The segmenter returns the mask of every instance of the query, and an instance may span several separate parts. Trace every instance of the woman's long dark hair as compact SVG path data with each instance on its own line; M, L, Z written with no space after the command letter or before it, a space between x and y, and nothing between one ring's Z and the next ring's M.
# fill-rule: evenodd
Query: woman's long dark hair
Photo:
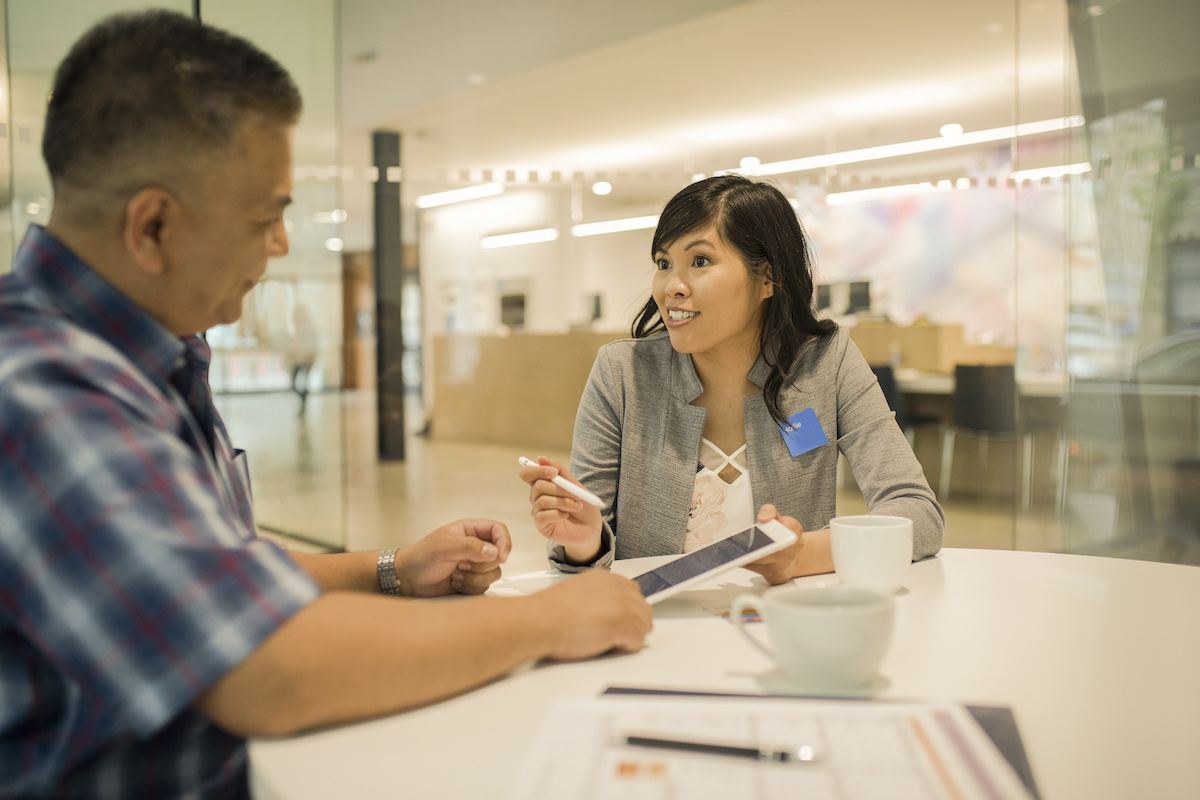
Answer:
M760 352L771 368L764 386L764 399L771 416L779 422L787 421L778 401L785 383L790 383L792 373L805 346L815 338L832 334L837 326L831 319L818 319L813 312L814 281L811 254L797 215L783 194L772 185L735 175L713 177L693 183L676 194L663 209L651 246L651 258L688 233L715 226L722 239L739 252L753 278L772 278L774 295L767 299L760 337ZM666 329L655 301L651 297L635 318L630 333L635 338L642 338Z

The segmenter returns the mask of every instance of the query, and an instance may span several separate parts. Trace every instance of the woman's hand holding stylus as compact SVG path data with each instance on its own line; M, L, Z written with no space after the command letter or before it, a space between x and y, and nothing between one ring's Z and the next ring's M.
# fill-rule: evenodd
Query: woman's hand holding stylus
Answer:
M558 475L573 484L580 485L559 462L540 456L536 465L525 464L518 475L530 486L531 513L538 531L544 536L565 548L568 560L579 563L586 563L592 560L600 549L601 533L601 512L599 508L584 501L551 481Z

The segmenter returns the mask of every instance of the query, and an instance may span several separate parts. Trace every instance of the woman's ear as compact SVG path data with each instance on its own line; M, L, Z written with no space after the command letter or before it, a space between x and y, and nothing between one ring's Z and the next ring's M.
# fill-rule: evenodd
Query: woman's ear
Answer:
M155 187L148 187L135 194L126 205L122 234L125 247L130 256L146 274L161 275L166 271L166 259L164 249L164 228L172 218L177 205L175 198L166 190Z
M763 296L764 300L773 296L774 292L774 288L773 269L769 262L766 266L766 271L763 279L765 286L765 292Z

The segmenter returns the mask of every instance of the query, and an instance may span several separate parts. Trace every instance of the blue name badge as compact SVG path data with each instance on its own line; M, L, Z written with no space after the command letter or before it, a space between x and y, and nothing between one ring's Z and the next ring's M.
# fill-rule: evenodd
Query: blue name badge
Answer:
M813 409L810 408L788 417L787 424L778 423L791 456L794 457L810 451L827 443L828 439L823 430Z

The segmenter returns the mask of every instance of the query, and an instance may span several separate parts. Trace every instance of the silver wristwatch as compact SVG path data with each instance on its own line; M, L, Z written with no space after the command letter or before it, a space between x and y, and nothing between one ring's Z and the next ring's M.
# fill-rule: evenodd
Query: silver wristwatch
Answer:
M380 551L377 563L377 571L380 589L383 595L401 596L401 586L395 571L395 560L397 548Z

